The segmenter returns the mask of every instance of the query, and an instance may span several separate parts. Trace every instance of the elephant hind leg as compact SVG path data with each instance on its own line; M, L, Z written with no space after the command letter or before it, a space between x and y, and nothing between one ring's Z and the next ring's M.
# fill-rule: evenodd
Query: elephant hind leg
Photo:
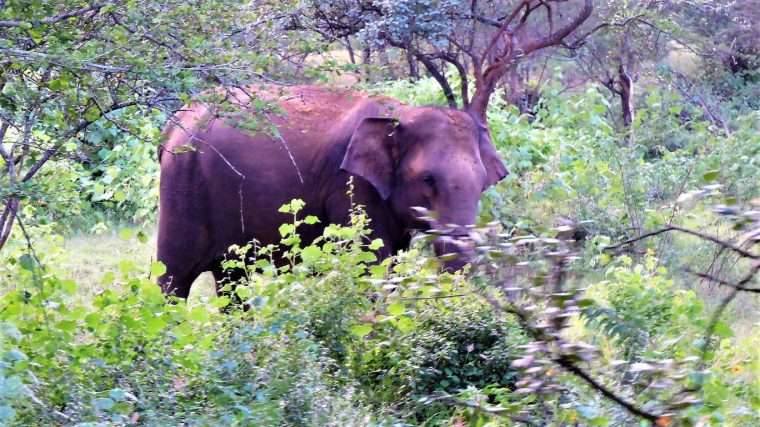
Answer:
M196 280L199 275L205 271L209 270L207 261L199 257L194 258L178 256L172 256L162 252L159 244L159 250L158 259L166 265L166 273L158 278L158 283L165 295L172 295L184 299L188 297L192 283Z
M165 295L172 295L184 299L188 297L192 283L202 272L210 270L210 260L214 257L209 255L207 240L203 238L205 233L199 230L178 230L160 226L158 236L158 245L157 258L166 266L166 272L158 278L158 283Z

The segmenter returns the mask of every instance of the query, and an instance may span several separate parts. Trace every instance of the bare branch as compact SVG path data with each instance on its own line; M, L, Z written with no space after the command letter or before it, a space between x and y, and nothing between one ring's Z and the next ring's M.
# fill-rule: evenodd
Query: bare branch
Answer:
M706 273L702 273L687 269L687 272L703 279L716 283L720 285L729 287L735 289L739 291L751 293L760 293L760 288L748 288L744 286L727 281Z
M646 233L618 244L606 247L605 250L614 250L654 236L672 231L676 231L695 236L709 241L732 251L742 256L743 257L755 260L760 260L760 256L747 251L737 246L713 236L685 228L673 225L670 225L666 227L652 232Z
M523 47L523 53L527 54L533 51L560 44L567 37L584 23L590 16L594 8L593 0L585 0L583 8L575 18L569 23L555 32L543 38L529 42Z
M637 407L619 396L599 382L584 370L567 357L560 357L554 361L566 370L582 380L593 389L601 394L606 398L614 402L632 414L650 421L654 423L662 417L646 411Z
M429 56L413 50L413 55L425 66L428 71L439 84L442 88L448 103L451 108L457 108L456 98L448 81L444 75Z
M32 22L33 25L37 23L47 25L54 24L61 21L86 14L93 11L97 11L108 4L106 3L100 3L69 12L39 20L40 21ZM4 20L0 22L0 28L5 28L20 27L29 22L13 20Z
M131 68L105 65L91 62L75 62L64 58L38 52L9 48L0 48L0 55L18 58L25 61L37 61L44 62L78 70L109 73L127 72ZM7 60L3 60L0 63L7 62Z

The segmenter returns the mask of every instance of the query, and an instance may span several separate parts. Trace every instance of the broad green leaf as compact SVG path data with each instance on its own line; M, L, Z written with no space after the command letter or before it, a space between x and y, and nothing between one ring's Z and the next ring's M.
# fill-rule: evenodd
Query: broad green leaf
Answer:
M98 398L93 401L93 405L97 410L102 411L107 411L113 408L115 404L115 403L112 399L108 398Z
M190 312L188 316L189 319L194 320L200 322L206 322L209 318L209 314L207 308L203 306L195 306Z
M116 277L114 273L110 271L109 271L105 273L101 279L100 283L104 285L108 285L111 284L115 281Z
M145 326L146 332L150 334L155 334L159 332L167 326L167 322L158 315L154 315L143 319Z
M151 264L150 273L151 271L151 276L156 277L158 277L166 273L166 266L160 261L156 261Z
M22 254L18 259L19 265L25 270L29 271L33 271L36 267L36 263L33 257L29 254Z
M396 302L389 305L388 305L387 309L388 313L394 316L398 316L403 314L405 311L405 306L401 303Z
M284 237L288 236L295 232L295 226L289 223L285 223L281 225L278 229L281 236Z
M304 248L301 252L301 257L305 263L315 263L320 259L323 254L319 247L311 245Z
M721 171L717 170L712 170L707 172L703 175L703 180L708 183L711 182L715 181L719 176Z
M119 231L119 237L123 240L130 240L133 236L133 230L128 228L124 228Z
M415 328L415 322L410 318L406 316L400 316L395 323L396 326L401 332L405 333L409 332Z
M371 324L359 324L361 325L356 325L350 328L351 333L361 338L367 335L372 332L373 328Z
M368 245L369 249L373 250L377 250L383 247L384 245L382 239L377 238L379 239L375 239Z
M248 286L239 285L235 287L235 292L242 301L246 301L252 297L253 293L252 287Z
M119 271L124 274L128 274L133 272L136 271L136 267L134 263L133 262L129 260L124 259L119 262Z

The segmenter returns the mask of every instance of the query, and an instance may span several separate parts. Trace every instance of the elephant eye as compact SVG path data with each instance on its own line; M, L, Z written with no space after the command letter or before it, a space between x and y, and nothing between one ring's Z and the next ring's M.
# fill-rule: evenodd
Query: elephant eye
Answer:
M428 173L424 175L422 179L425 184L431 187L433 187L435 184L435 178L432 174Z

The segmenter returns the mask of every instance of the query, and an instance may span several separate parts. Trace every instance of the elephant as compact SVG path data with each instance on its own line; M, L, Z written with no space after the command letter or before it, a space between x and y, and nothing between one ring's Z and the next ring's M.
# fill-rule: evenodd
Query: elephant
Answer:
M193 102L176 113L165 129L159 153L160 183L157 258L167 269L157 280L164 293L186 299L193 281L203 272L211 270L219 288L226 276L219 263L231 245L257 241L264 245L279 242L278 225L293 219L277 209L295 198L305 201L303 215L315 215L320 222L300 229L301 239L306 245L322 234L327 223L347 224L352 201L346 193L347 183L353 176L353 203L363 205L371 222L372 237L381 239L384 244L376 254L381 260L409 246L412 231L429 228L429 224L419 219L412 207L424 207L436 212L441 223L456 225L452 236L440 237L432 243L436 254L457 253L462 255L445 262L446 269L458 270L469 260L467 246L457 244L457 238L467 234L465 226L475 223L481 193L509 174L491 141L487 127L468 111L433 106L413 107L384 96L373 96L355 91L317 86L252 86L216 91L239 110L238 116L221 112L208 103ZM255 109L268 125L259 130L239 124L235 117L253 117ZM262 100L275 108L261 108Z

